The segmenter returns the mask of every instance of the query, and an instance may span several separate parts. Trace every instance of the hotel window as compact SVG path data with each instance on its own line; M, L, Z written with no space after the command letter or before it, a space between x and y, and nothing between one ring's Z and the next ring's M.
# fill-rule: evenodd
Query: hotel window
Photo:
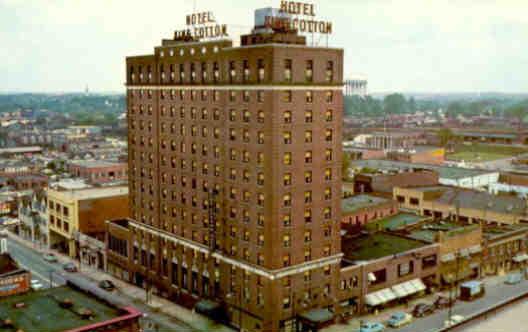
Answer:
M306 131L305 132L305 143L311 143L312 141L312 131L308 130Z
M331 274L331 269L329 265L325 265L327 266L324 266L323 271L324 275L328 276L329 275Z
M202 120L207 120L208 116L208 112L206 108L203 108L202 111Z
M207 79L207 64L204 62L202 62L201 67L201 73L202 83L205 83Z
M331 189L332 188L325 188L324 195L324 199L326 200L330 200L332 196Z
M214 109L213 114L213 119L215 120L219 120L220 118L220 113L218 109Z
M230 83L232 83L236 76L236 74L235 61L230 61L229 64L229 75Z
M304 277L304 282L308 282L311 281L311 271L305 271L304 274L303 279Z
M313 92L311 91L306 91L306 103L312 103L313 101Z
M264 266L264 255L261 253L260 252L257 256L257 264L262 266L263 264Z
M249 61L247 60L243 60L243 81L245 82L249 81L250 75L249 65Z
M216 146L214 146L214 156L215 158L219 158L220 154L220 148Z
M312 191L305 191L304 196L304 202L307 203L311 203L312 201Z
M333 132L332 129L326 129L325 132L325 140L328 141L332 141L333 136Z
M243 132L243 141L247 143L250 142L250 135L248 130L246 129L244 129Z
M288 59L284 60L284 81L289 82L293 81L292 80L292 61L291 59Z
M257 91L257 101L260 103L264 102L264 91Z
M264 186L264 173L258 173L257 180L257 184L262 186L263 184Z
M285 111L283 115L284 121L286 123L291 123L292 120L292 116L291 111Z
M242 219L244 223L249 223L250 221L250 215L249 211L244 209L242 213L242 218L244 219Z
M305 183L311 183L312 181L312 171L305 171L304 175L305 181Z
M180 118L183 119L185 118L185 109L186 108L182 107L180 109Z
M214 83L217 83L220 77L219 66L218 62L214 62L213 65L213 79Z
M258 152L257 155L257 164L262 165L264 162L264 153L262 152Z
M175 80L175 73L174 64L170 64L170 82L174 82ZM174 97L174 94L171 93L171 99L175 98Z
M259 59L257 60L258 76L258 82L260 82L264 81L265 77L265 68L264 61L263 59Z
M283 195L283 206L287 206L285 207L291 206L291 194L289 193Z
M333 110L330 109L325 112L325 121L330 122L333 120Z
M231 109L229 113L229 120L232 122L236 121L236 110L232 109Z
M291 216L290 214L286 214L284 215L283 216L283 226L287 227L291 225Z
M192 101L196 100L197 96L197 92L196 90L192 90L191 93L191 99Z
M414 272L414 262L412 261L408 261L410 262L405 262L398 265L398 276L401 277L411 274Z
M262 132L258 132L257 134L257 138L258 144L264 144L264 133Z
M195 81L196 75L195 68L195 64L193 63L190 64L191 78L191 83L194 83ZM193 91L194 93L194 90Z
M249 110L244 110L243 113L243 122L248 123L250 120L250 114Z
M305 122L307 123L311 123L313 120L313 112L311 110L307 110L306 112L305 110Z
M331 161L332 159L332 149L326 149L325 152L325 160L327 161Z
M333 81L334 73L334 62L332 61L328 61L326 67L326 74L325 72L326 80L327 82L331 82Z
M229 91L229 101L231 102L235 102L236 100L236 91L231 91L233 90Z
M291 246L291 238L289 234L285 234L284 236L283 234L283 247L287 247L286 248Z
M230 171L229 179L232 180L236 180L236 178L237 170L233 168L231 168Z
M289 254L285 254L283 257L283 267L286 267L291 265L291 258Z
M325 207L323 210L323 214L325 219L330 219L332 216L331 212L331 208L329 207Z
M311 242L312 238L312 234L310 230L306 230L304 233L304 242L307 243Z
M292 132L287 131L283 132L284 145L285 144L291 144L292 140L291 139L291 133Z
M232 128L228 131L230 132L229 136L232 141L236 140L236 135L237 137L236 130Z
M250 180L250 172L248 170L244 170L243 173L243 181L245 182L249 182Z
M312 82L313 80L313 60L308 60L306 61L305 78L307 82Z
M312 152L310 151L306 151L305 154L305 163L311 163L312 161Z
M257 200L257 204L260 206L263 206L264 204L264 195L263 193L259 193L258 196Z
M282 102L289 103L293 102L292 101L292 91L288 90L289 91L283 91L282 94Z
M286 165L291 165L292 160L291 159L291 153L289 152L285 152L283 156L283 163Z
M304 261L306 262L311 260L311 251L310 249L306 249L304 253Z
M287 309L290 308L291 304L290 306L290 298L291 297L287 296L283 298L283 309Z
M264 235L262 234L258 234L257 241L257 245L259 246L263 246L264 244Z
M243 162L249 162L250 160L250 155L249 151L243 151Z
M192 126L191 127L191 136L194 136L192 137L196 136L197 131L197 127L194 125Z
M180 100L184 101L183 100L185 99L186 91L184 90L179 90L179 94Z
M231 148L230 151L230 160L234 160L232 161L236 160L237 156L237 151L235 149Z
M206 90L201 90L201 99L202 101L206 101L207 99L208 91Z
M329 103L333 102L333 91L327 91L325 95L325 99L327 103Z
M243 92L243 101L245 102L249 102L250 100L250 95L249 91L245 90Z
M291 185L292 181L292 178L291 173L285 173L283 177L283 182L284 186L288 186Z
M312 214L310 209L306 209L304 213L304 220L306 223L310 223L312 220Z

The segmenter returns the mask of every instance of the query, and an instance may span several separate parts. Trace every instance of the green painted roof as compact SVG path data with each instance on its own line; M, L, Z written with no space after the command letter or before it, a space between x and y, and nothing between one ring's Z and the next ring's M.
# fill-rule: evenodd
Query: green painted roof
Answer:
M381 230L393 230L401 227L418 223L420 221L425 219L425 217L414 214L406 213L398 213L398 214L388 217L382 219L374 222L370 222L365 225L368 230L374 230L378 229L378 224Z
M428 245L424 243L424 242L386 233L378 232L373 234L364 234L357 236L343 237L342 244L342 249L345 259L351 261L366 261L394 255L400 253Z
M0 301L0 322L9 319L13 323L11 327L0 326L0 331L13 332L18 330L22 330L28 332L34 331L57 332L72 329L105 321L120 316L119 310L82 292L76 290L67 286L54 288L31 292L21 295L5 298ZM82 319L80 312L87 309L91 311L93 315L91 319ZM69 308L64 308L59 304L65 299L70 299L74 305ZM18 303L25 303L24 308L15 308L14 305Z

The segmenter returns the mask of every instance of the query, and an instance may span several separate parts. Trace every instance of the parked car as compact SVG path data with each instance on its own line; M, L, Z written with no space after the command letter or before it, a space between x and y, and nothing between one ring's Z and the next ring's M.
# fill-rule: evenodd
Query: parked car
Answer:
M505 282L507 284L511 285L520 283L522 280L522 274L520 273L512 273L508 275L507 276Z
M99 282L99 287L107 291L111 291L115 290L116 286L114 285L112 281L108 280L103 280Z
M435 308L433 305L424 303L418 303L414 308L412 312L412 315L415 317L423 317L433 313L435 309Z
M454 304L456 301L455 297L451 299L447 297L443 296L438 296L436 300L434 301L434 305L436 309L442 309L447 308L451 305L455 305Z
M48 262L52 263L56 263L58 260L56 256L52 253L46 253L44 254L43 255L43 259Z
M445 321L444 322L444 326L447 327L455 325L461 322L465 319L464 316L458 315L454 315L451 317L452 318Z
M411 323L413 318L410 314L403 312L396 312L394 313L393 313L388 321L388 325L391 327L397 328L405 325Z
M382 324L378 322L362 322L360 326L360 328L359 332L381 332L385 330L385 326Z
M63 265L63 269L68 272L72 272L70 273L76 272L78 271L77 267L74 263L70 262Z
M32 290L36 291L44 288L44 287L39 280L35 279L32 279L31 282L31 286L30 286Z

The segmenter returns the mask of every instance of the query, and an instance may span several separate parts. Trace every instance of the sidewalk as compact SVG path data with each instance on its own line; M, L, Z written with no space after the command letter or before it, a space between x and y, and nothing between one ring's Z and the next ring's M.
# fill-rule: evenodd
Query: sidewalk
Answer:
M376 322L380 322L384 324L388 321L392 314L396 312L402 312L411 313L415 305L419 303L433 303L436 298L441 295L449 298L449 290L446 290L411 300L408 305L399 305L388 308L376 314L370 314L352 318L345 323L335 324L322 330L325 332L348 332L359 331L361 321ZM490 276L482 280L487 288L503 284L505 276ZM455 308L463 302L457 301L452 308Z
M151 294L149 304L145 303L146 294L144 289L116 278L105 272L82 264L78 273L96 283L102 280L110 280L115 284L119 293L129 298L135 303L140 303L149 307L153 313L162 313L175 319L190 327L191 329L201 331L233 332L234 330L224 325L215 322L201 315L161 297ZM36 247L33 243L10 232L10 238L15 241L39 253L51 252L57 256L60 264L71 262L79 267L79 261L74 260L69 257L54 250L50 250Z

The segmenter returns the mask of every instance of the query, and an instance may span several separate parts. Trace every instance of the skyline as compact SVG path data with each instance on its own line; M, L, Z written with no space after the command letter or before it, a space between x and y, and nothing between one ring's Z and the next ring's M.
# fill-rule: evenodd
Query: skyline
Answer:
M528 76L522 74L528 72L528 54L522 51L521 40L528 39L528 18L523 15L528 6L521 1L458 1L457 6L437 1L429 5L413 0L400 1L396 4L384 0L353 3L343 0L332 0L332 2L315 1L317 18L334 22L334 32L329 43L331 47L342 47L345 51L345 78L358 73L368 77L370 92L461 93L484 92L524 93L528 84ZM160 36L171 38L174 32L185 24L185 15L193 12L193 3L189 1L173 1L161 0L154 3L129 3L122 1L105 2L101 0L73 4L65 1L31 2L16 0L0 0L0 17L3 25L0 36L5 45L0 52L5 60L0 65L0 92L83 92L86 86L97 92L124 92L125 71L122 62L127 54L146 54L153 51L152 45L161 44ZM196 0L196 11L212 10L219 22L229 24L232 32L231 38L236 39L239 31L249 32L253 22L253 9L270 6L278 7L281 1L245 1L243 6L236 0L217 2ZM173 8L157 12L157 8Z

